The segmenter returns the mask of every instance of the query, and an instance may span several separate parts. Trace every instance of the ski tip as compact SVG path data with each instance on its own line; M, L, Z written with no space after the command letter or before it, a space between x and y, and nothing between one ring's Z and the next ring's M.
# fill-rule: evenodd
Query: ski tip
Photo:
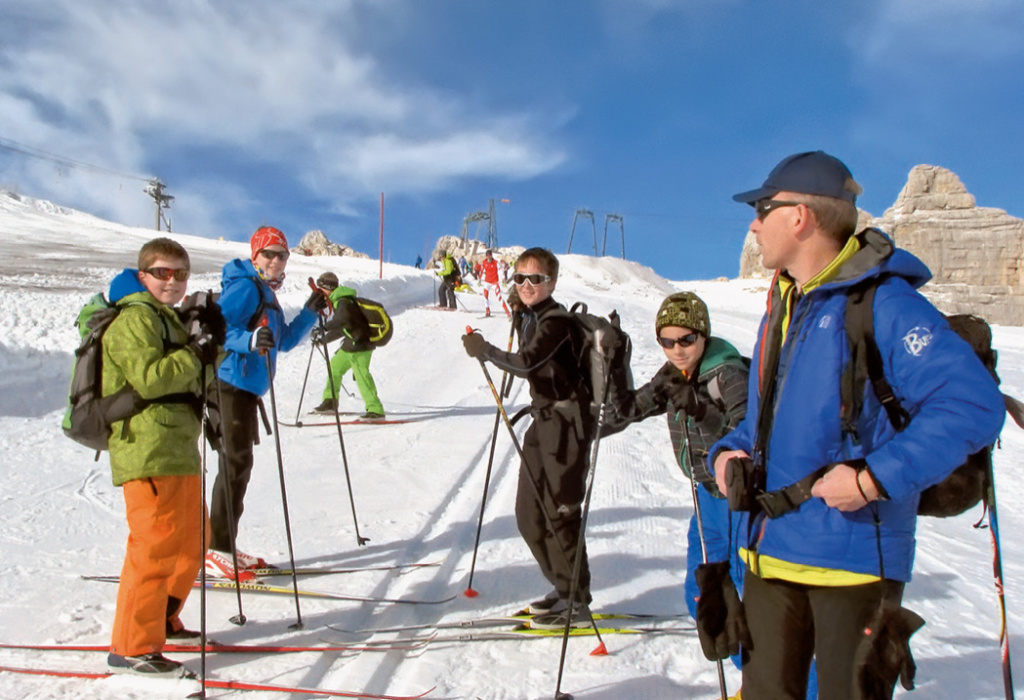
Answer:
M463 592L466 597L473 598L478 597L479 593L470 587Z
M605 644L602 642L592 651L590 653L591 656L607 656L608 652Z

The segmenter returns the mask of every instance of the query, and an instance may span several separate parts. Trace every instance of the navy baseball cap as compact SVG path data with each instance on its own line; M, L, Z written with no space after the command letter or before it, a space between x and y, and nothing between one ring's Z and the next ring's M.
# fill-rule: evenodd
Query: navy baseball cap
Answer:
M781 191L832 197L854 204L861 189L855 182L849 169L840 160L819 150L791 155L780 162L770 173L760 188L734 195L733 200L753 205L759 200L772 197Z

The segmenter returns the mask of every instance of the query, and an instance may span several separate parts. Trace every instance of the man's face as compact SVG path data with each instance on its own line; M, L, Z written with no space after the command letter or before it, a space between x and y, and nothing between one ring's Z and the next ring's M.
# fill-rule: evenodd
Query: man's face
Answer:
M279 278L284 273L287 263L289 255L289 251L282 246L275 244L262 249L252 261L271 279Z
M786 202L784 205L771 205L765 213L756 215L750 226L760 250L763 266L768 269L785 269L792 260L798 241L792 234L791 224L793 217L799 215L797 208L787 204L800 195L787 192L781 192L768 199L772 201Z
M664 326L659 333L659 339L665 339L664 342L675 341L669 349L661 345L667 359L674 367L690 376L695 370L705 350L706 340L703 336L689 328L676 326Z
M526 306L531 307L549 298L554 290L556 283L555 279L548 280L535 285L527 280L520 284L515 285L521 300ZM532 275L536 274L548 277L547 273L535 259L530 259L517 263L516 272L526 275Z
M177 279L175 273L179 276L188 272L189 268L183 259L158 257L144 270L138 271L138 278L147 291L159 302L169 306L175 306L184 296L187 289L187 275L181 280ZM160 279L164 276L168 279Z

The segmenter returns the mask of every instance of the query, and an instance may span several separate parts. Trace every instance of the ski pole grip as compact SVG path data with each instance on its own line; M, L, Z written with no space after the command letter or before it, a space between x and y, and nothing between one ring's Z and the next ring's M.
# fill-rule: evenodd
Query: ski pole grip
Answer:
M321 291L316 282L312 276L308 276L308 283L310 287L313 291Z
M469 325L467 325L465 330L467 335L472 334L476 331Z

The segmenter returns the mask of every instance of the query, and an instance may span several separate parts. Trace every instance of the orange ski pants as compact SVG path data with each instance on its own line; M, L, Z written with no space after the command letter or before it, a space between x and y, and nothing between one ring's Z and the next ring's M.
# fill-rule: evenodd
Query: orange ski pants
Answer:
M209 523L201 488L201 475L144 478L126 482L122 485L129 531L125 558L119 585L111 645L111 651L127 657L163 651L168 623L174 629L182 628L178 615L193 585L203 561L200 518L209 539Z

